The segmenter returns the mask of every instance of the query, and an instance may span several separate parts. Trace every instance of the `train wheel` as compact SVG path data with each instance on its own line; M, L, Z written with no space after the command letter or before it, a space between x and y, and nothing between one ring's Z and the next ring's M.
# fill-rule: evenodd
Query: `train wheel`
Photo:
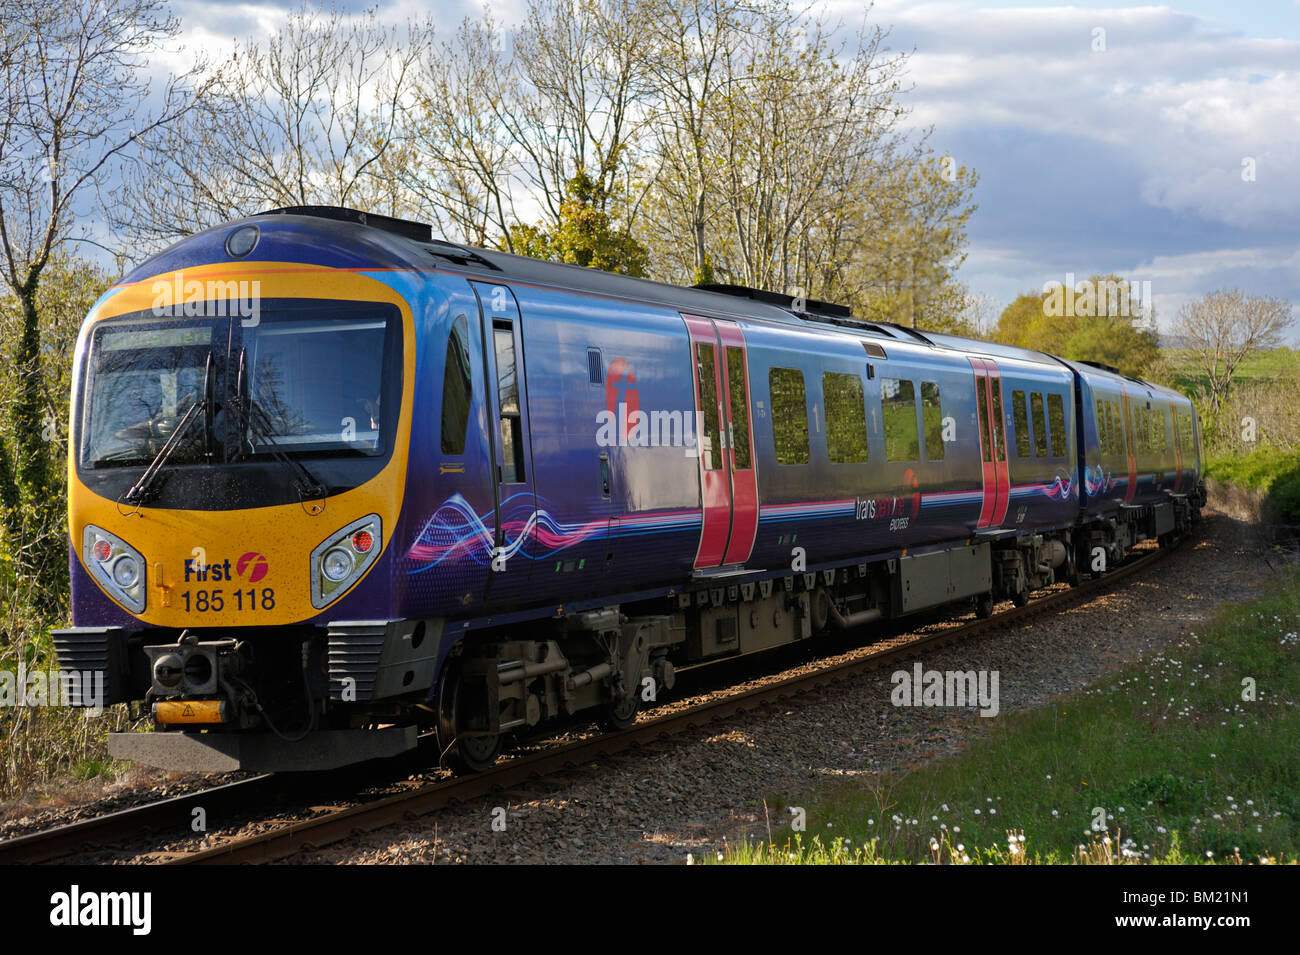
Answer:
M1012 597L1013 606L1020 607L1026 606L1029 601L1029 592L1027 587L1025 587L1015 593Z
M991 593L987 593L979 595L975 599L975 612L978 619L986 619L992 616L993 612L994 604L993 598Z
M636 715L639 710L639 697L632 692L619 701L606 704L602 707L599 723L607 730L623 730L629 728L635 721Z
M489 736L460 736L457 727L464 724L461 702L459 673L455 667L449 667L444 672L439 688L439 714L437 736L440 752L445 763L457 772L484 772L493 765L501 752L502 740L500 733Z
M454 768L470 772L484 772L491 768L500 754L502 746L501 736L497 734L489 737L472 737L458 738L446 756L447 760Z

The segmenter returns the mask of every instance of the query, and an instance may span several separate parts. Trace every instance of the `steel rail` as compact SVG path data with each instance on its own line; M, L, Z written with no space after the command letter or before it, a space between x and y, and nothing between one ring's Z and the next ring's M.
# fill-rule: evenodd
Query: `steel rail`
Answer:
M123 809L0 841L0 864L25 864L46 862L90 851L129 839L170 830L180 833L189 833L193 811L199 807L209 815L246 805L251 801L272 795L284 780L265 774Z

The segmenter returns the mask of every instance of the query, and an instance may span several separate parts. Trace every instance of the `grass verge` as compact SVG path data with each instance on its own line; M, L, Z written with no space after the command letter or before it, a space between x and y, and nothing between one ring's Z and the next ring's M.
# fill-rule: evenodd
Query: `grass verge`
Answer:
M721 861L742 864L959 863L1092 863L1293 862L1300 852L1300 573L1293 573L1258 599L1221 609L1205 631L1135 662L1089 689L1045 707L1004 716L997 727L958 756L907 774L833 783L791 801L805 811L806 832L779 831L766 842L733 847Z

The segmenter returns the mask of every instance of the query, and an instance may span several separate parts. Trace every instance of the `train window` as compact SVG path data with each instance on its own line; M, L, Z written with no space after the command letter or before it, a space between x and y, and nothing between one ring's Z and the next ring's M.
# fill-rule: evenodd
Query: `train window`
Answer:
M702 411L703 434L701 438L701 459L705 470L717 470L721 468L721 446L718 414L720 406L717 389L716 348L712 344L700 342L696 345L697 371L700 390L700 407Z
M915 390L913 381L885 378L881 380L882 416L887 459L895 461L913 461L919 459L919 439L916 415Z
M1099 448L1102 453L1108 453L1109 450L1107 430L1107 417L1106 402L1102 399L1098 398L1096 401L1096 413L1095 417L1098 436L1098 442Z
M1186 458L1194 453L1195 447L1192 419L1189 413L1179 410L1177 414L1177 427L1182 454Z
M977 392L978 426L981 441L982 461L992 461L992 457L988 425L988 391L987 378L983 376L977 376Z
M1031 394L1030 398L1034 432L1035 457L1046 457L1048 452L1047 426L1042 395L1036 392Z
M467 318L461 314L454 322L450 331L445 360L442 396L441 451L445 454L463 454L465 446L467 428L472 400L472 384L470 362L467 340Z
M752 468L750 441L746 370L744 354L741 348L728 345L726 353L730 400L730 432L732 437L733 465L738 471Z
M854 374L838 374L834 372L827 372L822 375L822 393L826 401L826 450L833 464L861 464L867 460L867 408L862 396L862 379Z
M1165 422L1165 416L1163 408L1158 407L1153 409L1152 422L1152 440L1153 450L1158 454L1163 454L1168 451L1168 446Z
M825 407L826 433L828 455L831 463L860 463L868 461L868 452L864 396L862 381L858 375L826 372L822 378Z
M1116 453L1122 455L1126 454L1128 442L1127 437L1128 424L1122 405L1116 401L1112 406L1112 411L1116 441Z
M993 432L993 444L995 456L995 460L1005 462L1007 458L1004 431L1005 431L1001 383L999 379L990 380Z
M526 480L523 449L523 433L516 366L513 322L499 321L493 325L496 362L500 429L503 458L501 466L500 479L503 483L522 483Z
M1013 395L1013 423L1015 434L1017 456L1023 458L1030 456L1030 447L1029 424L1026 402L1025 392L1021 390L1014 390Z
M933 382L921 382L922 422L927 460L943 460L945 453L945 443L943 439L943 425L941 401L939 385Z
M1068 456L1066 444L1066 426L1063 397L1059 394L1049 393L1047 397L1051 440L1051 456L1055 458L1064 458Z
M769 373L769 381L775 453L777 463L787 465L800 465L809 463L810 447L805 386L802 372L796 369L773 367Z

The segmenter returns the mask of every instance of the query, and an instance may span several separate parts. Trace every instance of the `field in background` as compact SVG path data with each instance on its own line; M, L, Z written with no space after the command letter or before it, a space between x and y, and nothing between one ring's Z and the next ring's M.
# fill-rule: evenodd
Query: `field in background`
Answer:
M1244 360L1238 372L1236 383L1240 385L1288 378L1293 379L1300 378L1300 352L1286 347L1273 350L1258 352ZM1174 387L1186 393L1194 392L1205 387L1206 377L1195 369L1189 350L1177 348L1164 348L1160 353L1169 369Z

